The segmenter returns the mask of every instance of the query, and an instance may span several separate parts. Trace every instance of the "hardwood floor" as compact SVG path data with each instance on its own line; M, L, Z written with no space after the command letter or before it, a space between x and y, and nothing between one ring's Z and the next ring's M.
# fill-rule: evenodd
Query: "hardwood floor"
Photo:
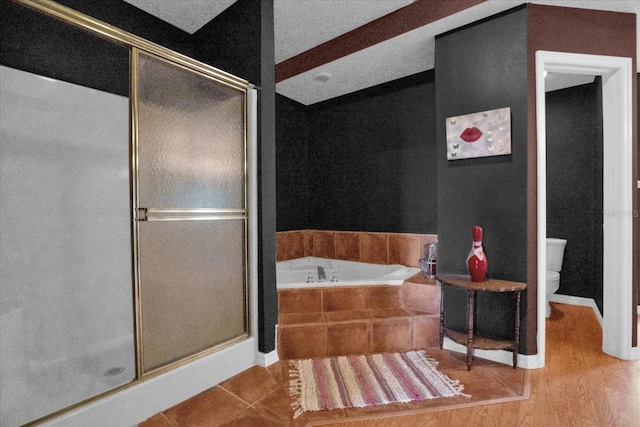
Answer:
M640 362L621 361L601 352L602 331L591 308L552 303L554 312L547 322L547 355L545 368L534 370L512 369L506 366L476 359L471 371L467 373L464 355L433 349L427 350L440 361L439 369L454 379L459 379L471 397L466 399L459 397L406 404L396 404L370 408L313 413L307 413L293 420L287 388L287 369L284 361L268 368L254 367L229 380L151 418L139 426L144 427L219 426L230 427L284 426L383 427L476 426L528 426L563 427L567 426L640 427Z
M553 314L547 321L547 341L546 368L531 371L530 399L526 400L431 413L359 422L329 424L334 427L375 427L482 426L531 426L562 427L574 426L631 427L640 426L640 362L623 361L607 355L601 351L602 335L601 328L591 308L553 303Z

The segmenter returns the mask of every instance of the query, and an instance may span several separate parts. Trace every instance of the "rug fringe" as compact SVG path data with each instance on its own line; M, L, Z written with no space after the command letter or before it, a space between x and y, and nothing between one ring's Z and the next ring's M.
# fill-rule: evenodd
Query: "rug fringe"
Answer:
M454 380L445 374L442 374L449 382L451 386L457 394L469 398L472 396L469 394L463 393L464 385L460 384L460 380ZM425 350L419 350L417 353L421 354L424 358L424 359L430 363L435 367L437 367L439 363L436 359L426 354Z
M464 384L460 384L460 381L451 379L450 377L444 374L442 375L449 381L451 386L457 394L469 398L472 396L469 394L463 393L464 388Z
M300 369L298 363L295 361L289 361L289 391L290 395L293 399L291 406L294 413L293 418L297 418L305 412L302 402L302 390L303 386Z
M427 361L431 363L434 367L437 367L439 363L437 360L425 354L424 356Z

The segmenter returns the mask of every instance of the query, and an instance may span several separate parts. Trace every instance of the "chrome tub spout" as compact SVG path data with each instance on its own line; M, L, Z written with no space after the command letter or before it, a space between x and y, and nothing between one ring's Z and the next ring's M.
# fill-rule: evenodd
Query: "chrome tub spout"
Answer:
M324 281L326 281L326 275L324 270L323 267L319 266L317 267L318 273L318 280L319 282Z

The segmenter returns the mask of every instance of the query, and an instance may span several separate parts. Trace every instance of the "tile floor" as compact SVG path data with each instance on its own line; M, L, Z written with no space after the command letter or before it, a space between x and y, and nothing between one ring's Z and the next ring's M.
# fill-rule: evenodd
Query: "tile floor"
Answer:
M374 407L305 413L294 419L288 389L288 362L281 361L267 368L253 367L210 389L154 416L142 423L139 427L175 427L180 426L241 427L281 427L312 426L331 421L352 421L450 409L526 399L529 395L529 371L476 358L471 371L467 371L464 355L430 347L426 352L440 361L438 368L452 379L461 381L470 397L461 396L408 403L400 403Z

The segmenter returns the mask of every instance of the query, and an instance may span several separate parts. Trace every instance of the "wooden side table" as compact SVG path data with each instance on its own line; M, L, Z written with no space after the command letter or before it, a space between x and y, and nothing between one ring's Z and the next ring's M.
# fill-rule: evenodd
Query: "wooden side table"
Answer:
M442 348L445 335L457 343L467 347L467 367L470 371L473 360L473 348L488 350L509 349L513 350L513 368L516 369L519 343L520 313L520 299L521 293L526 287L525 283L488 279L482 282L472 282L469 276L440 274L435 277L442 285L440 315L440 348ZM513 292L515 297L515 324L514 339L494 339L482 337L474 337L475 327L475 291L498 292ZM445 319L444 315L445 299L444 285L466 290L468 295L467 313L468 319L468 329L466 333L458 331L445 327Z

